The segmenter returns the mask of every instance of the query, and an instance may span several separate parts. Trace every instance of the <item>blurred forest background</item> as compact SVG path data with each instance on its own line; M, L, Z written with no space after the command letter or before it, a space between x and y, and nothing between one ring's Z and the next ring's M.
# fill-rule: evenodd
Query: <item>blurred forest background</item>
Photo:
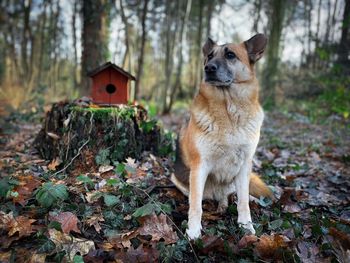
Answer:
M133 98L153 103L161 114L168 112L179 104L190 101L195 93L202 76L202 61L201 46L208 36L221 43L243 41L258 32L266 34L270 39L264 59L256 66L262 89L261 99L266 108L277 106L287 110L293 108L314 116L336 114L346 119L349 115L350 57L350 0L294 0L290 1L272 0L265 1L259 0L181 0L177 1L139 0L1 0L0 8L0 101L18 111L36 111L43 105L66 98L71 99L88 94L89 83L85 73L110 60L136 76L137 80L132 86Z

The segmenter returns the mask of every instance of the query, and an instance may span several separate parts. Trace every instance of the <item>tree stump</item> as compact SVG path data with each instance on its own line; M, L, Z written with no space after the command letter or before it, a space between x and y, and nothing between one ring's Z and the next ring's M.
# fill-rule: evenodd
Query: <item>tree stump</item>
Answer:
M81 106L74 103L64 102L60 102L53 105L51 110L47 113L43 127L37 136L34 142L34 146L38 151L42 158L55 161L57 165L66 165L71 162L69 169L78 168L82 171L88 171L92 172L97 170L99 166L111 164L124 161L128 157L138 159L143 151L149 151L155 155L162 156L169 154L173 149L173 142L170 136L165 135L155 120L149 119L146 110L140 106L121 105L116 107L109 107L101 108L94 105Z

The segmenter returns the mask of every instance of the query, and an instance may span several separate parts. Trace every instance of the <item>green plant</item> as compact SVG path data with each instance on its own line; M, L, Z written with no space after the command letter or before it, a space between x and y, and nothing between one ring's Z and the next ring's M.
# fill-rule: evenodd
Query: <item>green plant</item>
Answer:
M36 199L40 205L47 208L51 206L57 201L59 200L63 201L67 199L68 199L68 195L67 188L65 185L61 184L56 184L56 185L51 182L47 182L39 189L38 190L36 194Z

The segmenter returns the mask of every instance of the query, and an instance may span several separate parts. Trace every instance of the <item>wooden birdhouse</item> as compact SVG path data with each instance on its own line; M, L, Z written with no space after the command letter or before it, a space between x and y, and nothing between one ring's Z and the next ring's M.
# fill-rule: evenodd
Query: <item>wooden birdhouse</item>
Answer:
M107 62L94 70L88 73L88 76L92 78L92 84L91 95L92 99L95 104L109 105L118 104L127 104L129 99L129 80L136 80L134 76L124 70L111 62Z

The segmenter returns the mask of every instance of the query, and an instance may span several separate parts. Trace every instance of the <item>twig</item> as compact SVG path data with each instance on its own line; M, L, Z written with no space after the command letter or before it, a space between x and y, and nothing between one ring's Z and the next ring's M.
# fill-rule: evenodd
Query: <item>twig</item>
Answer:
M157 206L160 210L160 211L164 213L165 215L175 227L186 240L190 246L190 248L191 248L196 260L196 262L200 262L198 257L190 241L186 235L181 231L175 223L167 214L148 193L144 190L136 186L129 184L130 185L135 188L141 191Z
M90 137L78 150L78 152L65 167L58 171L53 174L53 176L54 176L66 170L73 162L80 154L82 149L90 140Z
M66 170L80 154L82 149L90 140L90 138L88 138L88 139L78 150L78 152L65 167L58 171L53 174L53 176L54 176ZM93 113L91 113L90 122L90 127L88 135L89 134L90 136L92 129L92 125L93 115L94 117Z

